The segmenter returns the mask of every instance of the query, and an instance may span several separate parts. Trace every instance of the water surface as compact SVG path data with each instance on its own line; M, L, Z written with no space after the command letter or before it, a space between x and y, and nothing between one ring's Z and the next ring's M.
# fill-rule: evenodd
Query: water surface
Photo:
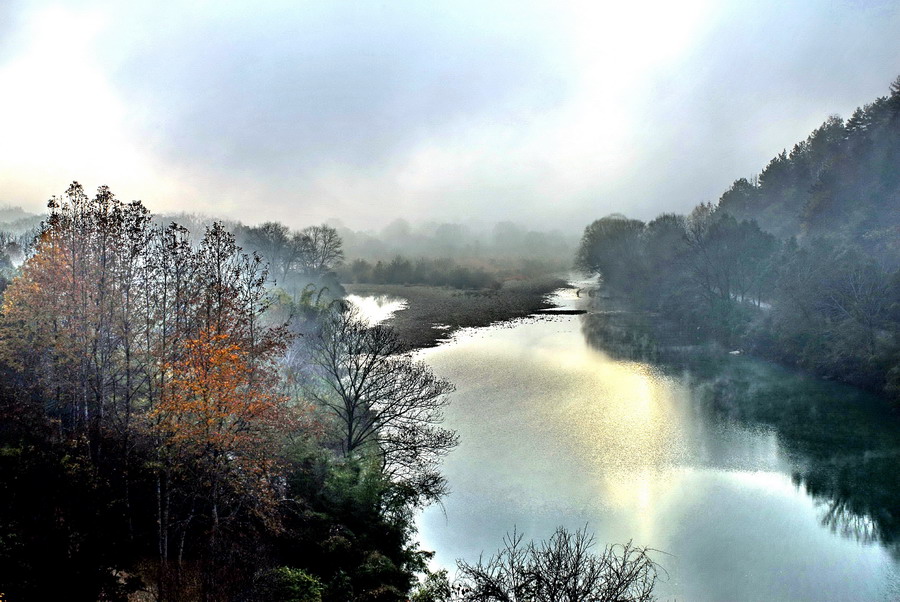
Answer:
M499 548L503 535L515 527L529 538L547 538L559 524L575 529L587 524L601 543L629 541L666 551L656 557L670 575L658 590L662 600L900 600L899 498L900 424L879 400L848 387L817 381L765 363L738 356L688 363L637 360L644 339L614 335L602 314L535 318L462 332L452 341L420 353L436 372L458 385L445 424L459 431L461 443L444 464L452 492L441 507L428 508L419 519L420 535L426 548L437 550L436 563L449 568L457 557L472 561ZM573 291L564 292L570 303L575 301Z
M362 319L371 326L381 323L388 319L396 312L406 308L408 304L407 300L387 295L363 296L351 294L345 297L345 300L349 302L357 311Z

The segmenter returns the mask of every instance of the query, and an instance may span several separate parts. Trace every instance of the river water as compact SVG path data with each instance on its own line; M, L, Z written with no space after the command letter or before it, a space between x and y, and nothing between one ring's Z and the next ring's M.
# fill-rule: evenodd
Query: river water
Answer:
M452 494L419 516L419 535L425 549L436 550L435 564L453 569L456 557L472 561L492 553L514 527L529 539L545 539L560 525L575 529L587 525L601 543L628 542L661 550L655 557L668 574L656 589L661 600L900 600L900 423L882 401L849 387L824 382L744 356L671 358L631 332L625 337L613 314L595 309L587 314L536 317L458 333L453 340L419 354L439 375L457 384L444 424L458 431L461 443L443 463ZM573 290L563 290L556 296L561 305L579 305Z

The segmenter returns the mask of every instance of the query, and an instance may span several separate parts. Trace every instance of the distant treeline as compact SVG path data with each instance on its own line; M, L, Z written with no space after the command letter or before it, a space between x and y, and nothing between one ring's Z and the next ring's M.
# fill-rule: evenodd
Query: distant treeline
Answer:
M344 294L339 283L422 284L480 289L497 287L504 280L568 271L577 240L560 232L530 230L508 221L485 226L431 222L414 226L402 219L395 220L379 231L355 231L338 224L323 224L295 230L278 221L249 226L238 221L217 219L199 214L179 213L153 215L151 220L162 228L175 222L186 227L191 244L199 244L204 229L216 222L231 233L242 248L260 255L268 266L269 275L276 285L290 294L296 294L309 284L326 288L334 296ZM0 257L8 253L11 265L20 264L46 215L29 214L18 207L0 209ZM345 257L354 259L344 265Z
M378 232L368 231L356 231L340 226L335 226L344 242L344 248L348 257L364 258L370 261L390 261L397 256L412 258L449 258L467 263L471 260L486 260L534 259L546 262L555 262L564 270L578 241L557 231L540 231L530 230L509 221L499 222L490 226L473 226L457 223L444 223L430 222L415 226L402 219L397 219Z
M414 262L399 255L389 262L378 261L373 264L363 259L356 259L340 271L341 281L355 283L400 284L419 284L437 286L447 286L464 289L499 288L501 281L493 274L483 268L464 266L449 258L435 259L420 258Z
M857 110L848 122L833 116L790 152L777 155L757 178L737 180L715 205L702 203L689 216L663 215L648 223L613 215L594 222L586 229L575 261L579 269L598 272L607 286L626 295L635 304L677 324L678 336L693 341L717 341L731 348L740 347L834 378L900 396L900 218L900 77L891 84L891 94Z
M44 216L33 214L25 211L19 206L8 206L0 207L0 231L6 232L16 236L26 235L30 238L39 230L40 224Z
M457 260L450 258L419 258L414 261L402 256L397 256L389 261L377 261L373 263L364 259L356 259L342 266L337 271L342 283L358 283L443 286L461 289L499 289L505 280L525 280L558 272L562 269L555 260L550 262L533 259L524 259L485 263L472 260Z

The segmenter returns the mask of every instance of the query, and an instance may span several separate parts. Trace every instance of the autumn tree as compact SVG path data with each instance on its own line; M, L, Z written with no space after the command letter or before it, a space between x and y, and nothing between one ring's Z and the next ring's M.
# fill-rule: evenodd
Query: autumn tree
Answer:
M242 253L233 236L219 222L210 225L196 248L190 248L183 232L173 225L162 234L159 261L168 267L156 289L165 309L157 326L164 331L157 337L162 349L156 354L161 366L156 398L147 419L157 452L158 545L161 566L166 567L175 558L180 571L186 543L205 533L207 548L193 551L205 559L204 578L214 575L222 542L235 539L219 537L223 525L236 522L270 528L275 525L270 462L276 450L272 447L291 426L283 397L272 395L281 388L276 378L275 361L284 351L289 335L285 326L267 323L263 318L271 302L267 282L267 270L259 256ZM283 429L272 428L277 409ZM217 583L206 579L206 589L212 591Z
M55 426L50 444L66 449L69 462L86 466L86 475L102 471L109 488L117 492L117 507L105 517L130 539L136 537L146 510L138 482L146 475L146 434L142 429L142 416L157 399L157 385L162 379L158 354L171 334L164 326L171 316L168 307L160 306L159 283L170 279L165 266L154 254L162 232L151 225L149 213L139 202L122 203L104 186L91 199L78 183L73 183L62 197L54 197L49 203L50 214L34 243L32 253L4 297L0 342L3 360L34 388L30 398L39 403L46 422Z
M138 375L143 372L138 351L138 316L147 314L140 292L151 234L148 211L138 202L123 204L104 186L92 200L78 184L73 182L63 198L50 199L50 215L36 241L33 256L23 264L21 276L14 281L4 298L2 352L12 365L32 372L48 392L48 410L61 421L63 428L86 441L95 460L102 452L102 431L107 430L121 434L130 428L131 408L147 382Z
M278 394L272 365L251 364L249 353L225 335L202 331L197 338L186 340L184 357L165 367L170 374L162 400L149 415L155 430L161 437L167 453L175 458L182 493L187 499L180 504L183 516L167 518L178 525L179 560L183 554L187 533L207 534L207 572L214 572L221 532L239 524L244 530L259 524L271 529L275 519L278 443L293 426L292 413L284 396Z

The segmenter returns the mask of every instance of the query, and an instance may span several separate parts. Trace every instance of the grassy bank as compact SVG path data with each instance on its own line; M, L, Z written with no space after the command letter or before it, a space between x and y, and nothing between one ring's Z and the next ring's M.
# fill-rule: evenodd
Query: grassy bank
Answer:
M460 328L486 326L492 323L524 316L552 306L546 300L546 295L567 283L563 279L549 277L522 281L507 281L498 289L461 290L444 287L417 285L355 284L345 285L348 293L362 296L371 295L386 295L406 299L409 303L407 308L396 313L388 322L397 330L404 343L411 349L434 346Z

